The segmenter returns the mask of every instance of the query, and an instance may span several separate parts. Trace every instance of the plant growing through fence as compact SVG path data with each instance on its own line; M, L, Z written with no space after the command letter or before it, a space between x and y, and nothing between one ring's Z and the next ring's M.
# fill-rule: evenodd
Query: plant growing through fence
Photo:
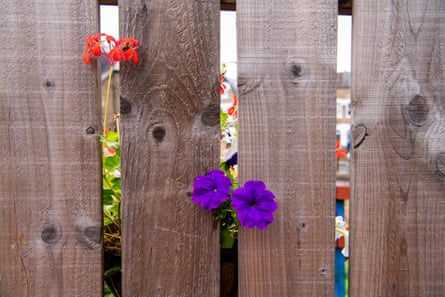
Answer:
M192 195L192 201L199 204L201 208L208 210L213 211L215 219L220 222L221 230L221 247L225 248L229 248L233 245L238 233L239 226L250 228L256 227L263 230L274 220L273 213L278 206L275 200L275 196L271 191L267 189L265 183L260 180L254 180L248 181L240 188L237 179L237 160L238 156L237 149L237 98L234 94L232 106L225 111L221 108L220 113L220 120L223 141L231 142L231 148L222 156L219 169L210 170L206 175L195 177ZM225 66L223 64L223 70L220 76L220 90L221 96L227 90L227 86L224 82Z
M237 162L237 98L235 95L233 104L226 112L221 109L220 116L223 139L230 139L232 147L221 160L219 169L211 170L204 176L196 176L192 196L193 202L199 203L202 208L214 211L215 219L221 223L221 247L231 247L236 239L240 223L243 227L265 229L273 220L273 213L277 208L274 195L261 180L254 180L246 182L243 187L238 187L236 166ZM136 65L139 59L137 52L138 40L128 37L116 40L113 36L101 33L86 37L86 50L83 59L86 64L91 63L91 58L98 57L104 59L110 66L107 85L103 115L103 132L100 138L102 145L103 188L102 193L103 204L104 246L104 251L117 255L121 255L121 213L120 209L121 201L120 145L118 123L116 131L110 130L106 126L112 74L114 65L123 60L132 59ZM110 275L120 272L120 264L105 270L105 278L109 279ZM223 94L227 88L224 82L224 69L220 79L220 93ZM114 119L118 121L118 116Z
M138 45L138 39L127 37L116 40L113 36L102 33L100 33L86 37L86 51L83 58L85 64L90 64L91 57L98 57L104 59L110 66L107 85L103 115L103 132L100 136L100 140L102 144L102 184L103 219L104 233L103 237L104 243L104 251L113 255L121 255L121 179L120 154L120 142L119 135L118 114L114 119L116 123L116 132L107 127L107 115L113 69L114 65L123 60L132 59L136 65L139 60L138 54L136 50ZM113 275L120 273L120 262L113 265L109 263L104 263L107 267L104 272L106 281L109 280L110 288L105 286L104 294L115 296L119 296L119 290L111 280Z

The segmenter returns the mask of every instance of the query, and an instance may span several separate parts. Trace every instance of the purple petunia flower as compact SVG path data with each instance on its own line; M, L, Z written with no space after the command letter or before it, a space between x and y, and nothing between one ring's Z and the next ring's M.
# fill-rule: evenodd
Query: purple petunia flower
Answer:
M236 189L233 193L232 198L232 207L238 214L238 218L241 224L245 227L251 228L256 226L260 229L266 229L268 225L272 222L274 218L272 213L276 210L278 206L274 199L275 195L270 191L266 189L266 185L261 180L252 180L245 183L244 187Z
M229 199L230 195L230 191L232 184L229 178L225 175L223 171L219 170L211 170L204 176L198 176L195 178L193 191L192 194L192 202L199 203L201 208L208 210L212 210L218 208L221 203Z
M232 166L237 165L238 161L237 163L238 159L237 161L238 155L237 151L236 153L235 153L226 161L225 162L230 166Z

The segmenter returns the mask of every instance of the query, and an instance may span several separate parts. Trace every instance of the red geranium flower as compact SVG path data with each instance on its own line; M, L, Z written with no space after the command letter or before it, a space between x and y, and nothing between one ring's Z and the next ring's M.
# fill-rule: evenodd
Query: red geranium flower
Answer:
M84 55L84 62L89 65L90 59L93 55L93 57L101 57L105 59L110 65L113 65L119 61L132 58L134 63L137 64L139 60L136 50L138 44L138 40L133 38L127 37L117 40L113 36L102 33L97 34L88 36L86 40L86 51ZM107 49L102 48L106 42L108 45ZM106 50L108 50L108 54L105 54Z
M128 59L133 58L133 63L137 64L139 60L138 55L136 51L136 49L138 45L138 40L133 38L127 37L124 38L119 40L117 44L117 47L121 49L122 53L122 58L124 59Z
M103 34L99 33L97 34L88 36L86 40L86 51L83 58L85 63L85 64L89 64L91 55L93 56L100 57L102 52L101 41L100 39L102 35Z

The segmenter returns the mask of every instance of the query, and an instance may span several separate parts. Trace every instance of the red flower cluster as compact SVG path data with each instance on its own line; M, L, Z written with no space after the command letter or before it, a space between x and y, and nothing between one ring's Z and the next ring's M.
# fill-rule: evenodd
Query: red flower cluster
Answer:
M86 40L86 51L83 57L85 64L90 64L90 57L101 57L105 59L111 66L118 62L122 60L130 59L132 58L134 63L137 64L139 59L136 49L138 45L138 40L133 38L127 37L116 40L113 36L103 33L97 33L97 34L88 36ZM108 45L105 49L104 44Z

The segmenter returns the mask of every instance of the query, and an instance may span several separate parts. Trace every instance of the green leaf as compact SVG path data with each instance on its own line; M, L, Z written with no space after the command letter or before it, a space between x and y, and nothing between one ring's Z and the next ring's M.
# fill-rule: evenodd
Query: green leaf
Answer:
M104 206L105 205L112 205L114 200L113 195L113 191L108 189L104 189L102 192L102 197Z
M227 122L229 118L229 115L221 109L220 110L220 117L221 127L225 129L227 125Z
M104 166L106 170L112 170L120 168L120 158L119 154L116 153L115 155L104 158Z

